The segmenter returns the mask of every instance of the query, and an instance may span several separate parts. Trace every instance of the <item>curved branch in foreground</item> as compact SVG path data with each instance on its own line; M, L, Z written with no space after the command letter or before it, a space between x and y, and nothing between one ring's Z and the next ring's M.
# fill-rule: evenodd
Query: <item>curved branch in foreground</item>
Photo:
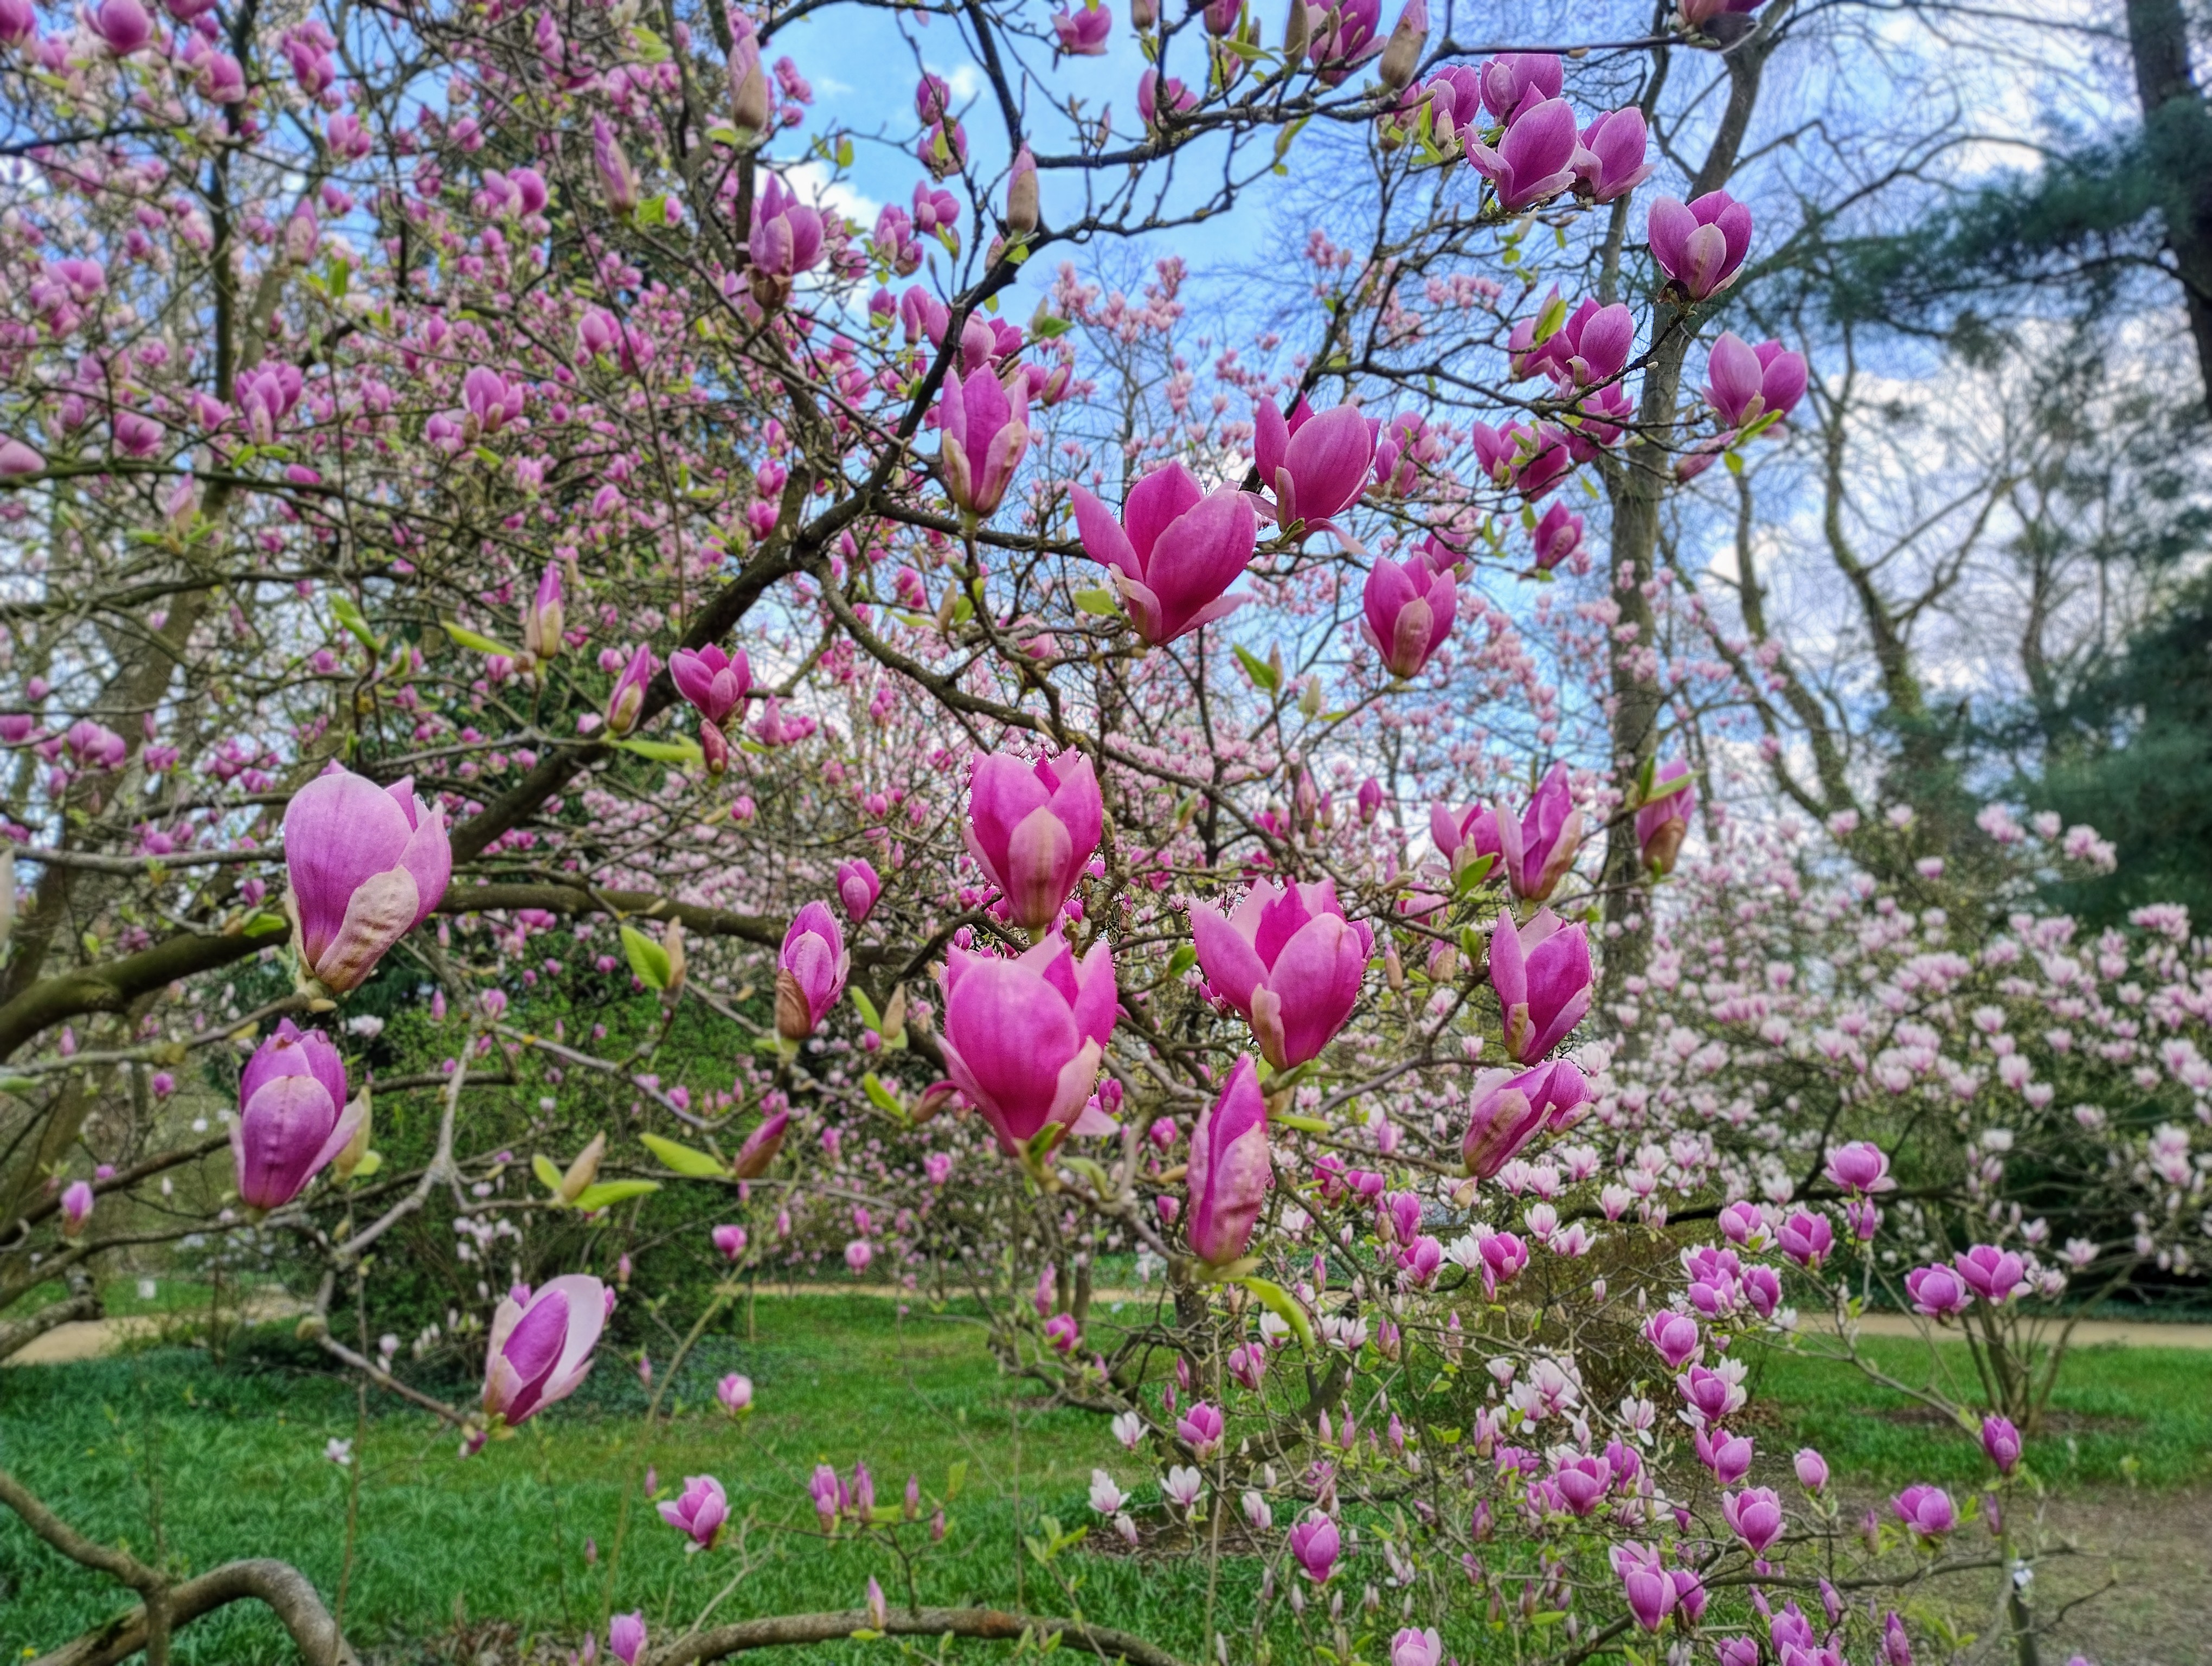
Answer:
M810 1645L847 1639L855 1632L874 1629L892 1636L957 1637L1014 1643L1026 1634L1042 1639L1058 1634L1061 1648L1076 1656L1128 1662L1133 1666L1184 1666L1177 1657L1131 1633L1064 1619L1038 1617L989 1608L892 1609L878 1627L865 1611L775 1616L725 1625L693 1634L649 1653L648 1666L691 1666L760 1648Z
M313 1584L296 1569L279 1560L262 1559L235 1561L170 1588L167 1596L170 1626L176 1626L241 1599L265 1603L284 1626L307 1666L359 1666L359 1657L345 1641ZM142 1605L32 1663L28 1666L113 1666L146 1647L148 1614Z

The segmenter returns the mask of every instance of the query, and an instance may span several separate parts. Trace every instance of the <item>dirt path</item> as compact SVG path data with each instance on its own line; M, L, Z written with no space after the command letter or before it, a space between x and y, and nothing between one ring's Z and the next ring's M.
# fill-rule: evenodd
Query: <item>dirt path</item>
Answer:
M71 1363L105 1356L133 1341L158 1337L166 1330L182 1332L205 1328L206 1315L204 1310L186 1310L167 1313L143 1314L64 1323L40 1336L1 1363L4 1366ZM280 1294L260 1294L249 1298L242 1310L226 1306L222 1316L228 1323L261 1323L290 1317L305 1310L303 1303Z

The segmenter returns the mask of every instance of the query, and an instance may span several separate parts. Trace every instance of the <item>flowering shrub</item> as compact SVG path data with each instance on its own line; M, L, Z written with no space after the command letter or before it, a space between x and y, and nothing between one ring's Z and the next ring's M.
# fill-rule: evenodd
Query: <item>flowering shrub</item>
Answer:
M1217 1659L1320 1652L1427 1666L1495 1629L1528 1659L1659 1650L1802 1665L1911 1645L1881 1592L1991 1560L1956 1538L1976 1505L1916 1487L1883 1519L1843 1523L1815 1453L1778 1490L1746 1434L1744 1341L1876 1292L1970 1328L1988 1379L1990 1463L2011 1485L2045 1383L2020 1316L2184 1257L2203 1174L2183 1130L2203 1073L2186 923L2158 911L2089 956L2052 920L1954 942L1947 915L1811 882L1790 854L1685 857L1696 792L1646 726L1618 770L1582 771L1576 711L1656 698L1644 572L1565 607L1535 587L1590 563L1564 485L1596 478L1643 514L1660 484L1779 435L1809 371L1784 344L1716 336L1703 411L1677 416L1685 357L1755 247L1753 210L1723 190L1627 204L1656 167L1643 107L1589 108L1548 52L1458 62L1422 3L1295 5L1273 41L1249 11L1130 8L1149 65L1119 106L1060 88L1115 39L1112 9L969 8L957 21L979 95L921 73L895 200L868 226L844 215L857 135L822 122L775 10L440 5L274 19L208 0L107 0L79 20L0 0L12 155L0 224L0 516L15 589L6 632L9 956L1 988L9 1305L134 1245L250 1243L313 1296L302 1331L341 1367L449 1425L460 1457L564 1414L676 1220L719 1281L665 1383L747 1279L824 1256L909 1292L979 1294L1001 1360L1101 1418L1096 1535L1036 1521L1041 1565L1097 1542L1263 1558L1255 1610L1204 1616ZM1310 340L1193 330L1173 257L1127 293L1085 277L1077 250L1225 213L1317 123L1433 201L1388 258L1312 238ZM915 1582L956 1500L879 1501L865 1468L817 1471L785 1532L860 1536L907 1576L828 1615L605 1615L617 1657L674 1662L853 1635L1048 1635L1140 1663L1165 1651L1093 1620L923 1608ZM315 1662L352 1657L316 1591L259 1560L190 1581L82 1538L4 1474L0 1497L57 1548L143 1598L91 1651L145 1647L222 1602L264 1601ZM399 1244L449 1233L447 1318L362 1347ZM1730 47L1722 74L1753 81L1774 37L1749 9L1686 6L1655 46ZM697 1554L731 1554L721 1479L646 1487ZM1605 301L1540 288L1537 225L1606 250ZM1089 1300L1103 1256L1130 1256L1165 1292L1119 1323ZM1585 1047L1602 961L1652 947ZM459 1348L482 1388L457 1403L418 1362ZM1443 392L1431 364L1480 365L1474 393ZM1650 928L1619 917L1671 871ZM78 1291L5 1339L88 1310Z

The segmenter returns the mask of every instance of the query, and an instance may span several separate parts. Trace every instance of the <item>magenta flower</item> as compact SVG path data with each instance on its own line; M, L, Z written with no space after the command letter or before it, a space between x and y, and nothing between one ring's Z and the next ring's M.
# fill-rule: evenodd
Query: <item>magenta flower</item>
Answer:
M1015 922L1033 933L1049 927L1074 890L1103 832L1103 805L1093 767L1083 755L1073 751L1031 763L1008 753L976 756L971 775L969 818L962 832L968 849L1003 895Z
M712 1475L686 1476L683 1492L677 1499L659 1504L657 1511L665 1522L685 1534L699 1550L711 1550L728 1515L726 1494L721 1483Z
M31 0L0 0L0 45L19 47L35 40L38 34L36 13Z
M1484 1180L1492 1177L1549 1123L1559 1126L1590 1097L1587 1082L1573 1061L1564 1060L1541 1065L1516 1075L1500 1070L1483 1073L1474 1085L1468 1128L1462 1141L1462 1158L1468 1173Z
M1192 930L1200 964L1215 994L1247 1018L1263 1057L1277 1069L1286 1069L1316 1057L1342 1027L1356 1005L1367 961L1374 951L1371 927L1346 921L1330 880L1290 885L1262 879L1227 918L1209 904L1195 903L1191 908Z
M731 714L742 708L752 685L749 659L743 649L727 654L717 644L698 650L678 648L670 655L668 671L678 691L708 721L719 727L726 726Z
M254 1054L240 1073L240 1115L229 1128L239 1197L248 1208L269 1212L288 1203L349 1144L368 1113L366 1100L348 1101L348 1077L337 1050L320 1031L301 1032L287 1018Z
M1385 666L1395 678L1417 676L1449 634L1456 607L1455 581L1449 564L1436 568L1424 553L1417 552L1402 565L1379 556L1367 576L1363 592L1362 635L1381 654Z
M1674 286L1691 301L1703 301L1729 286L1738 274L1748 249L1753 227L1751 210L1722 190L1699 197L1686 205L1669 196L1654 199L1648 210L1647 234L1654 259Z
M1462 149L1468 162L1492 185L1500 208L1514 214L1550 200L1574 181L1580 138L1571 106L1563 99L1553 98L1524 107L1510 124L1495 149L1470 128L1462 135Z
M2022 1456L2023 1444L2016 1426L2003 1416L1992 1414L1985 1417L1981 1426L1980 1437L1984 1450L2002 1474L2010 1476Z
M605 204L611 212L624 219L633 215L640 204L641 188L638 177L614 132L603 116L593 115L592 153Z
M765 1119L744 1142L732 1163L732 1177L740 1180L756 1179L766 1172L779 1151L788 1128L790 1119L788 1111L779 1111Z
M939 470L945 490L963 514L980 521L996 511L1027 448L1030 435L1026 425L1027 379L1017 377L1011 389L988 368L977 369L963 382L957 370L948 368L938 410L941 433Z
M1696 1321L1686 1314L1662 1310L1651 1316L1645 1322L1642 1334L1671 1369L1680 1371L1687 1363L1698 1356L1702 1347L1701 1334Z
M747 1246L748 1236L745 1228L737 1225L720 1225L711 1229L710 1237L715 1249L726 1260L733 1262L742 1256Z
M1008 233L1022 238L1036 230L1040 220L1039 178L1034 155L1025 143L1017 152L1010 166L1006 187L1005 224Z
M1993 1306L2001 1305L2014 1297L2024 1293L2031 1287L2024 1275L2024 1264L2021 1256L1985 1244L1974 1246L1953 1258L1958 1275L1970 1291Z
M1625 370L1634 344L1634 318L1626 304L1600 305L1595 299L1586 299L1577 307L1555 335L1529 355L1532 368L1536 362L1565 387L1585 387L1614 380Z
M1324 84L1339 86L1359 64L1383 50L1379 31L1381 0L1329 0L1326 5L1309 5L1309 15L1326 25L1315 30L1310 40L1309 55Z
M1517 820L1501 810L1498 816L1499 836L1509 882L1516 897L1541 903L1549 897L1571 866L1580 842L1583 817L1573 800L1565 764L1560 762L1547 773L1527 809Z
M129 746L121 736L88 718L82 718L72 723L63 737L63 745L71 758L82 767L110 771L121 768L127 760Z
M543 570L540 581L532 601L523 609L522 623L525 650L536 660L550 660L557 656L562 646L565 621L562 581L559 567L550 562Z
M295 949L303 970L334 995L362 983L383 955L437 906L451 879L452 858L442 806L425 806L407 776L386 789L348 771L335 769L304 786L288 804L283 820L284 848L290 885L285 905L295 923Z
M1272 402L1261 402L1255 410L1255 462L1263 489L1273 492L1277 518L1281 524L1302 523L1309 530L1328 529L1329 519L1355 502L1365 487L1374 465L1377 429L1355 404L1344 404L1303 421L1295 429Z
M654 658L648 646L641 642L624 667L610 694L605 723L611 733L618 737L627 735L638 721L655 668Z
M1455 812L1441 803L1431 805L1430 828L1432 842L1456 874L1484 855L1502 860L1503 848L1498 831L1499 819L1495 811L1480 804Z
M1240 1057L1220 1097L1201 1114L1194 1129L1186 1177L1188 1197L1186 1230L1193 1252L1212 1267L1227 1267L1244 1254L1272 1178L1272 1163L1267 1133L1267 1107L1249 1055Z
M95 1196L90 1184L81 1179L71 1183L63 1192L59 1202L61 1229L65 1237L75 1238L82 1233L94 1210Z
M1753 347L1731 331L1723 331L1713 345L1708 359L1706 398L1724 424L1740 429L1770 411L1785 419L1807 392L1808 372L1805 358L1771 339Z
M1048 933L1018 959L975 955L956 945L949 949L944 980L945 1004L942 1043L948 1075L996 1133L1004 1149L1033 1138L1049 1124L1073 1124L1091 1092L1105 1045L1115 1022L1117 996L1109 944L1102 937L1079 963L1062 937Z
M765 131L773 119L774 104L757 38L749 31L732 41L726 70L732 92L732 111L733 124L743 135L750 136Z
M1957 1525L1955 1506L1946 1491L1931 1485L1918 1484L1906 1488L1893 1499L1893 1508L1899 1520L1923 1540L1931 1541L1953 1529Z
M1179 460L1149 473L1130 490L1120 523L1100 500L1079 484L1072 491L1077 526L1086 553L1109 569L1138 635L1147 645L1158 646L1228 616L1247 599L1224 594L1245 570L1256 547L1256 519L1249 499L1230 486L1206 495Z
M751 264L756 270L786 278L811 269L821 258L823 228L820 211L804 204L776 175L769 173L753 204L749 250Z
M1141 74L1137 92L1137 102L1140 117L1148 128L1156 125L1163 106L1170 114L1181 114L1196 107L1200 99L1177 77L1161 78L1157 69L1148 68Z
M36 450L19 439L9 438L0 443L0 478L14 478L42 471L46 466L46 458Z
M1647 871L1662 876L1673 872L1698 801L1694 784L1688 784L1661 796L1655 796L1637 810L1634 828L1641 862ZM1657 768L1653 778L1655 790L1677 781L1689 781L1692 771L1686 760L1677 757Z
M591 1355L614 1304L614 1295L597 1278L572 1274L556 1278L533 1292L520 1285L497 1304L490 1332L482 1402L484 1411L514 1426L574 1392L591 1369Z
M789 1041L802 1041L812 1034L842 997L850 962L841 928L826 904L817 900L804 906L791 922L781 949L776 983L776 1020L779 1035Z
M1073 10L1059 10L1050 16L1060 51L1066 55L1098 56L1106 53L1114 18L1109 7L1092 2Z
M1478 73L1480 101L1497 124L1510 126L1522 112L1547 101L1559 100L1564 88L1564 60L1551 53L1508 52L1485 60ZM1474 112L1462 105L1459 114L1463 126Z
M1895 1189L1895 1181L1887 1176L1888 1158L1873 1142L1862 1141L1843 1146L1830 1155L1825 1170L1826 1179L1842 1189L1856 1194L1881 1193Z
M613 1616L609 1626L609 1651L625 1666L635 1666L645 1651L648 1633L641 1610Z
M1316 1584L1325 1584L1331 1578L1340 1548L1340 1532L1332 1520L1317 1512L1291 1527L1288 1535L1289 1548L1305 1576Z
M1197 1402L1176 1420L1176 1431L1179 1438L1190 1446L1200 1462L1208 1461L1219 1453L1224 1432L1224 1420L1219 1409L1205 1402Z
M1668 1573L1654 1560L1632 1560L1620 1569L1626 1597L1637 1624L1647 1632L1656 1633L1674 1605L1675 1588Z
M1384 802L1384 793L1380 782L1372 775L1363 780L1357 792L1356 803L1358 817L1363 825L1371 825L1378 817Z
M753 1402L753 1386L749 1377L740 1373L728 1373L718 1382L716 1390L717 1399L727 1413L733 1416L750 1411Z
M865 859L854 859L841 863L836 872L839 898L850 921L856 927L864 924L882 892L882 884L872 864Z
M1816 1493L1824 1491L1828 1483L1830 1472L1824 1457L1818 1450L1810 1447L1799 1450L1794 1459L1795 1472L1801 1484L1807 1491Z
M1517 1062L1527 1063L1549 1054L1587 1013L1594 991L1594 976L1586 930L1581 924L1568 927L1547 908L1540 909L1525 926L1516 926L1509 911L1501 909L1490 941L1490 978L1502 1010L1504 1052Z
M1971 1305L1972 1292L1961 1278L1948 1267L1938 1264L1908 1271L1905 1282L1915 1311L1939 1320L1956 1316Z
M1655 166L1647 161L1648 135L1645 118L1640 108L1632 106L1601 114L1583 131L1573 164L1577 190L1599 204L1610 203L1629 193L1650 178Z
M1435 1628L1418 1629L1406 1626L1394 1635L1390 1648L1389 1666L1443 1666L1446 1657L1439 1633Z
M1723 1517L1754 1556L1762 1556L1780 1535L1784 1522L1780 1501L1771 1488L1758 1487L1723 1495L1721 1506Z
M153 36L153 23L139 0L103 0L97 10L90 13L86 20L107 52L117 58L130 57L145 47Z
M1777 1241L1780 1251L1797 1266L1809 1270L1817 1270L1832 1250L1835 1238L1832 1227L1826 1217L1801 1209L1794 1213L1780 1229Z

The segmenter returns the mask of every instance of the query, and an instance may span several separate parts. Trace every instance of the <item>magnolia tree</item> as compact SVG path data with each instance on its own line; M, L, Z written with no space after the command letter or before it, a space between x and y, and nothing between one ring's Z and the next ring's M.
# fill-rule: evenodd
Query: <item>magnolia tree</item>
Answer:
M1802 356L1708 327L1756 232L1723 184L1746 119L1730 102L1717 179L1685 201L1653 185L1667 75L1613 109L1571 92L1560 55L1490 49L1362 0L1324 10L848 7L916 64L914 99L870 135L817 124L800 62L823 9L473 7L307 10L109 0L79 18L0 0L10 168L0 228L0 516L5 519L9 944L3 979L3 1347L97 1309L97 1272L134 1248L213 1239L311 1292L302 1333L364 1382L450 1424L462 1460L556 1408L595 1366L675 1213L728 1273L659 1374L660 1393L750 1276L836 1254L853 1272L984 1304L1003 1363L1102 1418L1094 1545L1261 1560L1257 1601L1203 1614L1203 1648L1222 1661L1318 1651L1421 1666L1495 1645L1523 1658L1907 1659L1914 1646L1886 1593L2016 1554L1954 1541L1953 1501L1916 1488L1872 1523L1844 1521L1817 1454L1754 1476L1738 1340L1787 1323L1786 1283L1861 1301L1902 1274L1906 1300L1974 1324L1992 1411L2031 1426L2038 1391L2012 1304L2175 1255L2199 1184L2185 1139L2059 1110L2124 1008L2179 1031L2195 964L2181 943L2100 945L2094 975L2049 921L1954 952L1933 914L1750 906L1700 881L1733 932L1849 941L1865 977L1819 994L1764 970L1701 1013L1670 1001L1686 939L1736 968L1735 938L1649 904L1693 818L1688 774L1574 725L1610 699L1650 713L1652 590L1557 601L1542 581L1590 565L1571 494L1589 473L1641 514L1663 483L1774 439L1808 383ZM884 1574L854 1611L744 1618L610 1613L591 1646L668 1663L865 1633L1042 1639L1143 1663L1174 1657L1097 1617L927 1606L949 1499L878 1501L866 1467L821 1472L778 1531L879 1546ZM1180 261L1109 291L1074 253L1211 221L1292 162L1309 129L1376 179L1375 252L1310 239L1311 340L1187 315ZM141 1598L57 1658L113 1661L234 1600L267 1602L311 1660L353 1657L321 1595L281 1561L185 1572L88 1538L11 1475L0 1496L49 1546ZM1788 15L1697 3L1617 51L1711 63L1740 99ZM428 1223L460 1271L442 1321L369 1340ZM704 1552L725 1545L727 1493L711 1474L658 1489L659 1515ZM857 224L821 192L868 146L900 157L900 199ZM1090 1301L1100 1257L1128 1256L1163 1293L1123 1320ZM1597 909L1626 995L1584 1053ZM1033 1523L1027 1551L1070 1598L1083 1530ZM1545 239L1607 250L1601 294L1539 258ZM459 1353L483 1388L457 1404L417 1363ZM1705 337L1708 386L1678 410L1685 356ZM369 1075L387 1026L422 1067ZM2188 1078L2202 1061L2143 1053L2111 1064ZM2024 1032L2060 990L2075 1031Z

